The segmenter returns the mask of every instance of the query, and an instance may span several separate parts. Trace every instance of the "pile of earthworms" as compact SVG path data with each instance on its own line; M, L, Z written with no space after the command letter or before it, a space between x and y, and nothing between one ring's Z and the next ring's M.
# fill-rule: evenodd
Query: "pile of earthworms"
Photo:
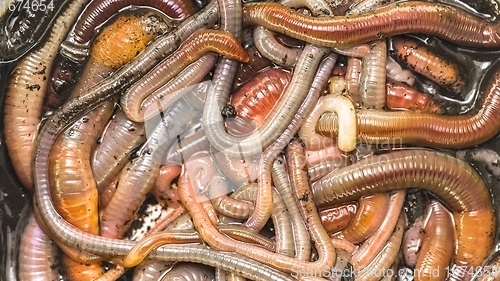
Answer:
M494 53L500 49L500 24L464 4L454 5L433 2L372 0L290 0L244 3L237 0L212 0L208 3L185 0L53 0L54 9L36 13L24 10L16 24L10 25L0 48L1 61L17 60L4 94L4 130L9 156L20 183L33 195L33 212L20 240L17 274L19 280L118 280L125 274L135 280L405 280L500 280L500 256L495 255L497 219L490 189L472 165L454 156L488 158L498 154L479 149L467 151L494 138L500 131L500 68L494 57L485 62L460 49ZM36 46L30 39L46 34Z

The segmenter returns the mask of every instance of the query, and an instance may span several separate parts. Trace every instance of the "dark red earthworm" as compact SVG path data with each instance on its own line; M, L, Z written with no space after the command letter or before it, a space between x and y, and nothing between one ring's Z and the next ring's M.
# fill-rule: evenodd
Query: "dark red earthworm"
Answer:
M268 59L262 56L255 46L251 46L246 50L250 57L249 63L244 64L240 64L237 72L235 81L233 86L236 89L247 82L255 76L263 69L272 65L272 62Z
M436 3L409 1L384 6L369 13L348 16L328 17L314 17L305 15L276 3L269 2L263 3L248 3L243 9L245 23L253 25L261 25L272 31L278 32L319 46L332 47L353 46L404 33L421 33L436 36L445 40L464 46L487 48L500 47L500 29L498 24L487 21L452 6Z
M424 150L402 150L366 158L352 165L331 173L313 184L312 188L315 201L320 207L325 207L333 203L337 204L358 199L362 196L378 192L386 192L399 189L418 188L425 189L434 193L453 211L457 236L458 245L454 259L455 264L463 266L478 266L482 264L492 249L495 236L496 221L489 191L480 175L469 165L465 162L442 153Z
M387 82L386 85L386 107L390 109L397 110L408 110L433 113L439 114L443 112L441 105L434 101L430 95L421 92L404 83L398 82Z

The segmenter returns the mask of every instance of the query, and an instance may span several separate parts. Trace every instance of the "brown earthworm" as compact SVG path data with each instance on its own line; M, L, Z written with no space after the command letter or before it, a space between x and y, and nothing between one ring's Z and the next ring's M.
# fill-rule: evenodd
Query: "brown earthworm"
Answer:
M429 205L428 216L424 229L425 233L424 238L415 268L415 280L444 280L447 273L447 269L453 257L453 252L455 248L455 238L453 217L447 209L442 204L433 199Z
M410 110L424 112L434 113L439 114L443 112L443 110L439 104L433 100L431 96L425 93L420 92L413 88L405 84L398 82L388 82L386 85L386 104L387 108L395 110Z
M376 192L387 192L393 190L412 188L421 188L431 191L444 201L453 212L458 245L454 259L455 264L470 266L477 266L482 264L492 248L496 222L489 193L484 182L474 169L463 161L441 153L424 150L402 150L376 156L368 157L352 165L330 174L313 184L313 192L316 203L321 207L333 202L338 203L354 200L362 196ZM335 187L342 187L336 191L331 187Z
M197 60L189 65L173 78L162 86L157 89L143 101L141 109L140 108L141 119L148 120L157 115L162 111L172 105L177 99L196 88L196 84L202 82L213 67L217 58L216 54L212 53L206 53Z
M289 215L286 211L286 207L281 197L273 189L273 211L271 216L275 230L276 236L275 235L276 247L275 249L276 253L282 254L288 256L293 257L295 252L295 248L293 240L291 219ZM257 184L248 184L236 190L231 196L233 198L240 201L248 201L254 203L257 195Z
M385 277L385 274L390 273L389 269L392 265L399 251L402 239L404 227L404 216L400 215L396 225L391 236L384 247L373 261L365 267L353 268L356 272L355 277L357 280L368 281L374 281L379 280L383 277Z
M465 70L461 68L458 64L441 52L435 50L421 42L408 37L399 37L397 36L392 38L393 55L402 65L409 68L414 71L435 82L445 89L455 94L460 92L463 87L467 84L468 80Z
M269 31L265 28L261 26L257 26L254 30L253 35L255 45L262 55L270 60L276 64L285 68L291 68L295 66L302 51L302 49L296 48L289 48L280 44L275 38L273 33Z
M196 229L204 241L212 247L218 249L229 252L235 252L260 262L263 262L272 267L286 272L311 270L318 268L328 268L332 266L333 260L329 259L334 252L330 242L322 244L316 243L317 246L326 248L324 252L326 256L321 256L316 262L309 262L299 261L293 258L267 251L256 246L245 244L245 245L235 241L223 235L210 223L205 211L202 209L201 204L196 201L196 196L191 185L191 181L187 173L181 175L179 182L179 193L182 203L189 211Z
M245 24L256 25L261 25L272 31L279 32L294 38L313 44L326 47L337 47L357 45L404 33L421 33L436 36L445 40L464 46L487 48L494 48L500 45L500 36L497 23L488 22L460 9L447 5L435 3L408 1L409 2L396 3L376 9L371 13L367 13L349 16L327 17L313 17L302 14L277 3L250 3L244 6L243 11Z
M353 219L355 217L358 210L358 203L356 202L330 208L322 210L319 213L323 226L328 233L335 233L342 230L349 225L349 224Z
M341 48L337 47L338 48L332 48L334 52L340 55L361 59L363 59L369 53L371 48L369 44L363 44L361 45Z
M172 196L173 191L171 185L172 181L179 176L182 170L180 165L167 165L161 167L153 189L151 193L155 198L158 203L165 207L168 206L173 207L171 208L179 207L179 204L177 196Z
M483 81L482 86L485 87L481 103L477 112L453 116L444 116L427 113L401 112L383 112L364 110L358 110L357 116L358 126L358 137L366 142L389 143L409 143L421 145L429 145L434 147L459 149L476 145L492 138L500 130L500 119L495 117L499 116L500 104L500 72L498 67L491 76ZM324 114L317 124L317 131L327 133L336 131L336 122L337 117L333 114Z
M340 249L350 254L348 255L350 256L355 252L358 247L352 243L344 239L335 238L331 238L331 241L333 245L336 249Z
M104 209L108 204L116 191L123 169L121 169L110 182L109 184L100 188L98 188L99 198L99 208Z
M146 136L144 124L134 122L128 119L122 111L118 110L113 118L109 123L93 154L92 161L92 169L98 188L101 189L108 185L116 175L125 165L133 150L146 140Z
M344 166L348 165L349 160L348 156L341 151L335 143L334 145L326 147L320 150L310 150L306 149L306 162L308 167L311 167L315 165L319 164L323 162L330 161L337 163Z
M59 280L59 269L57 257L57 247L54 243L40 228L35 220L34 216L30 216L29 220L22 234L19 246L19 254L18 258L19 266L18 272L20 281L38 280L55 281Z
M353 255L351 263L356 268L361 268L367 266L376 256L382 249L390 237L395 227L401 212L405 197L406 192L404 190L400 190L390 196L390 203L384 218L375 232L367 239L363 243L356 251Z
M244 184L254 182L258 179L258 168L259 159L255 156L250 156L238 158L230 157L223 153L213 151L214 157L216 161L217 165L220 170L234 185L238 187Z
M68 23L76 20L84 6L89 1L85 0L71 2L56 20L48 39L42 47L25 57L19 62L14 70L7 87L5 95L4 108L4 124L5 140L10 158L15 171L22 185L32 192L34 184L32 178L32 162L35 145L35 141L37 137L43 103L44 95L47 88L48 76L51 71L52 65L60 44L64 38L70 27Z
M293 242L295 246L295 256L297 259L306 261L310 259L311 253L310 235L307 231L305 224L301 217L297 202L295 200L291 187L285 160L280 154L273 162L272 171L272 178L275 186L285 205L288 212L292 227L293 233Z
M223 31L202 29L194 32L188 39L186 39L175 53L153 68L147 75L147 79L140 80L129 88L121 97L121 104L122 108L129 118L134 121L143 121L144 117L144 113L141 109L144 101L150 94L177 74L188 65L199 59L205 52L216 52L220 54L244 62L248 62L249 58L247 53L229 33Z
M331 15L332 11L329 6L327 2L323 0L281 0L279 3L287 7L294 8L300 8L305 7L309 9L313 15Z
M212 180L210 192L211 201L215 209L221 214L228 217L238 219L248 219L248 218L253 210L254 206L249 202L238 200L236 200L231 197L227 196L228 190L218 190L223 187L228 185L217 185L217 183L225 180L222 177L218 176ZM222 195L214 193L215 186L217 186L217 193L223 193Z
M390 203L389 196L384 193L379 193L364 197L359 200L359 205L356 214L352 220L342 232L343 238L354 244L358 244L364 241L376 231L387 215L387 213Z
M360 77L362 66L362 60L357 58L349 57L347 60L347 67L345 77L346 85L346 89L347 93L351 98L357 108L360 103L359 89L360 81Z
M108 101L89 113L58 137L49 156L51 193L54 204L61 215L69 222L80 229L95 235L99 234L98 211L98 194L96 185L90 165L90 152L95 146L96 141L113 111L113 103ZM101 276L104 272L100 263L85 263L76 262L63 254L62 260L68 280L91 280Z
M360 79L359 93L360 99L360 104L363 108L374 109L378 110L384 108L386 99L385 87L386 81L386 67L387 47L385 39L371 43L369 53L363 58Z

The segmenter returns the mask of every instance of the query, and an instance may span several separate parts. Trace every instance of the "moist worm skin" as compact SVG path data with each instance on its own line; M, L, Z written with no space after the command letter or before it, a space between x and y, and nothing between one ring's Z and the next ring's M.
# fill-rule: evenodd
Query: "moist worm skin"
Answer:
M59 262L57 258L57 246L42 230L38 225L33 215L32 214L22 234L19 247L19 255L18 260L19 264L18 275L20 281L42 280L47 281L55 281L59 280L58 266Z
M291 79L291 73L282 69L270 68L261 72L251 79L232 94L230 104L233 105L237 113L236 118L226 118L226 125L228 132L237 135L245 135L259 127L272 109L278 100Z
M343 238L354 244L358 244L362 242L374 233L378 228L386 216L390 201L388 195L383 193L362 197L359 201L359 207L354 217L342 232Z
M93 1L83 12L76 24L73 33L71 35L76 43L81 44L87 44L95 35L97 33L96 28L107 20L121 9L132 5L147 6L155 8L163 12L173 19L182 20L190 16L196 12L196 8L191 0L163 0L159 1L145 0L101 0L99 1Z
M490 139L500 131L500 104L500 71L498 67L491 77L483 82L484 89L483 93L483 100L477 113L471 113L454 116L444 116L427 113L405 112L379 112L367 110L357 110L358 137L367 142L389 143L396 142L408 143L435 147L461 149L482 143ZM317 124L316 130L322 134L331 135L331 132L337 132L337 115L326 113L320 119Z
M319 213L323 226L328 233L335 233L339 231L344 229L352 220L355 216L358 209L358 203L350 203L348 204L322 210Z
M173 280L178 281L209 281L214 280L215 276L214 275L214 271L212 268L202 265L190 263L181 263L177 265L163 277L160 281L169 281Z
M262 56L258 50L255 46L248 47L246 50L249 55L250 59L248 63L244 64L240 64L239 68L238 68L233 88L236 89L247 82L258 74L262 70L272 65L272 62L268 59Z
M133 150L146 140L145 128L142 123L137 123L128 119L120 109L109 123L106 128L102 138L93 153L92 162L92 170L99 190L105 188L126 164L127 161Z
M467 84L468 80L466 74L462 68L450 59L427 46L421 42L407 37L392 37L392 43L393 49L392 54L403 66L407 67L429 79L435 82L442 87L452 93L459 93L463 87Z
M325 207L333 203L337 204L358 199L362 196L378 192L386 192L399 189L420 188L433 192L453 211L458 244L454 260L456 264L468 266L478 266L483 263L493 246L496 222L489 192L484 182L477 172L465 162L441 153L423 150L403 150L377 156L368 157L354 164L331 173L313 184L312 188L315 201L319 207Z
M453 256L453 251L455 247L454 228L453 217L443 205L437 201L431 201L429 208L429 216L424 229L425 233L419 256L418 256L415 268L415 280L420 281L436 281L443 280L447 273L447 266L449 266Z
M121 105L123 110L131 120L137 122L144 121L142 105L144 101L151 93L183 70L185 67L194 62L207 52L216 52L227 57L244 62L249 62L249 57L245 50L240 46L236 39L226 32L218 30L201 29L196 31L185 41L179 47L177 51L146 74L147 79L140 80L129 88L121 97Z
M22 59L14 70L9 82L5 95L4 108L4 121L5 139L11 161L15 171L22 185L29 190L33 192L32 167L32 162L35 145L35 141L37 137L43 103L43 99L48 85L48 76L51 71L52 65L60 44L70 27L69 22L73 22L78 16L81 10L88 1L86 0L73 1L56 20L48 39L42 47Z
M340 16L332 18L326 17L314 17L305 15L276 3L249 3L244 6L243 11L245 23L252 25L261 25L272 31L279 32L289 36L309 43L327 47L337 47L358 45L395 35L406 33L421 33L435 36L462 46L486 48L500 47L500 36L497 23L490 23L455 7L434 3L409 1L385 6L368 13L348 16Z
M434 101L430 95L420 92L404 83L398 82L388 82L386 85L386 104L387 108L394 110L410 110L415 111L432 113L439 114L443 112L443 110L439 104Z

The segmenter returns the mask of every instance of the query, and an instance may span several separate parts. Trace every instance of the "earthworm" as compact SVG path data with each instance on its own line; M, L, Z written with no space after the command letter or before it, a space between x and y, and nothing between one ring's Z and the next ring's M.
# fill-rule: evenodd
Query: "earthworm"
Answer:
M231 197L227 196L228 191L227 188L227 184L224 184L224 178L217 176L211 182L210 196L212 204L217 211L221 214L232 218L241 219L247 219L252 211L254 207L251 203L239 200L236 200ZM220 191L221 187L226 187L226 190L221 190ZM217 194L213 191L217 186ZM221 185L217 183L222 181Z
M92 161L92 169L95 180L99 189L103 188L109 184L116 175L125 165L133 150L146 140L145 128L143 124L137 123L129 120L121 110L118 110L113 118L109 123L93 154Z
M1 24L3 27L0 33L0 63L5 63L14 61L24 55L39 44L43 40L39 40L46 35L51 28L55 28L54 22L60 12L68 6L69 1L63 0L55 0L46 3L28 4L20 2L6 2L2 5L10 15L5 14Z
M239 158L230 157L223 153L213 151L216 153L213 153L218 167L225 176L237 187L247 183L255 182L258 177L258 167L259 159L255 156L250 156Z
M345 166L349 164L349 158L339 149L337 145L334 145L326 147L320 150L310 150L306 149L306 163L309 168L315 165L319 164L323 162L331 161L335 163L340 163L337 165L341 165Z
M299 210L311 238L311 243L315 246L318 257L318 261L323 261L324 265L323 269L332 267L336 256L335 250L325 229L323 228L321 220L312 197L312 193L309 184L306 171L305 153L304 148L300 142L296 139L293 139L287 147L286 152L286 157L290 181L294 197L298 205Z
M99 208L103 209L108 205L114 194L118 185L123 169L122 169L113 177L109 184L105 185L98 189L99 205L98 203Z
M280 243L274 241L251 230L241 226L237 225L219 225L218 228L219 231L237 240L247 243L252 243L270 251L277 251L284 254L284 250L283 246L279 245ZM278 219L279 215L278 212L284 212L284 208L282 208L278 211L276 211L276 215L275 220L284 221L288 218L286 215L282 216L281 215L282 219ZM279 223L276 228L280 228ZM287 235L286 231L283 235Z
M485 79L482 84L485 88L483 92L483 100L479 106L479 110L474 113L463 114L458 116L444 116L427 113L403 112L383 112L364 110L358 110L357 114L358 126L358 137L367 142L373 141L391 143L395 141L444 148L453 148L458 149L473 146L481 143L493 137L500 129L500 120L495 117L499 115L500 105L500 72L497 68L489 79ZM326 113L317 123L317 131L322 132L336 132L336 115Z
M58 137L49 156L50 177L49 181L51 186L52 199L59 213L69 222L80 229L95 235L99 235L98 210L98 194L96 185L90 165L90 151L94 148L96 141L113 111L113 102L108 101L89 113ZM62 260L67 278L71 280L92 280L105 273L100 263L84 263L76 262L63 254Z
M284 157L280 155L276 157L273 163L272 170L272 178L276 189L281 198L282 198L288 212L293 232L293 240L295 251L295 257L300 260L306 261L310 259L311 253L311 249L310 236L307 230L304 222L300 216L300 212L297 204L293 196L286 164Z
M386 80L386 66L387 48L385 39L370 44L370 52L362 59L362 65L359 90L360 103L363 108L374 109L378 110L384 108L386 97L385 88Z
M444 111L439 104L433 100L433 98L429 95L418 91L411 87L406 84L395 82L388 82L386 85L386 104L387 108L395 110L409 110L433 113L438 114L442 113Z
M135 267L132 279L132 281L156 281L173 267L172 263L158 262L144 262Z
M355 252L358 247L352 243L344 239L335 238L331 238L331 241L333 245L336 249L340 249L348 253L349 255L349 260L351 260L350 256Z
M494 48L500 45L500 37L497 31L497 24L488 22L473 15L452 6L434 3L408 1L403 3L396 3L377 9L370 13L347 16L329 17L313 17L302 14L277 3L249 3L243 7L243 17L246 24L255 25L261 25L272 31L279 32L294 38L302 40L308 43L326 47L337 47L357 45L404 33L421 33L435 36L462 46L489 48Z
M263 56L267 58L276 64L281 66L285 68L291 68L295 66L302 51L302 49L294 48L289 48L282 45L275 39L273 33L261 26L259 26L254 29L253 35L254 39L254 43L257 48Z
M169 18L177 20L182 20L194 14L196 11L194 4L191 0L180 0L176 1L172 0L152 1L136 1L132 0L128 1L114 0L104 0L102 1L94 1L86 7L76 24L72 32L63 44L62 49L64 54L71 58L75 57L73 53L84 52L84 50L71 50L74 49L80 49L91 41L98 31L95 29L109 19L109 18L120 10L128 6L134 5L139 6L146 6L158 9L167 15Z
M371 48L369 44L363 44L361 45L341 48L337 47L338 48L332 48L332 50L336 53L344 56L357 58L361 59L365 57L365 56L369 54Z
M233 88L236 89L247 82L255 76L262 70L272 65L270 60L262 56L262 55L255 46L248 47L246 50L250 57L249 63L244 64L240 64L239 68L238 68Z
M159 174L155 182L155 185L151 193L155 198L157 202L164 206L169 206L174 208L178 206L178 202L174 199L179 199L171 195L173 191L172 190L171 185L172 181L180 175L181 171L181 167L177 165L167 165L160 168Z
M346 72L347 65L345 57L340 57L338 61L337 61L333 70L331 74L333 76L345 76Z
M67 23L72 22L77 18L84 5L89 1L86 0L81 0L70 3L68 6L55 21L54 25L48 39L40 48L23 58L16 66L10 79L5 93L4 110L4 124L5 140L10 158L15 171L22 185L30 191L33 191L32 166L32 162L38 130L43 102L44 93L46 92L48 82L47 77L51 71L52 65L60 44L70 27Z
M167 281L171 280L184 281L209 281L214 280L215 276L214 277L214 272L212 268L202 265L191 263L180 263L173 267L173 269L168 272L161 280Z
M60 107L66 100L69 96L74 85L78 80L80 76L81 72L78 65L67 59L59 55L58 55L55 61L58 62L53 68L49 83L44 100L43 110L46 114L50 114L54 110Z
M406 230L404 235L403 240L402 252L405 263L409 266L414 268L417 260L423 239L424 231L424 220L422 216L417 218L410 226L408 230Z
M57 247L47 235L39 227L33 215L29 219L28 223L25 228L21 237L19 248L19 254L18 258L19 266L18 272L20 281L37 280L41 280L54 281L59 280L59 263L57 257Z
M268 68L258 74L242 86L232 94L230 104L235 108L237 115L233 118L226 118L226 126L229 132L236 135L245 135L260 127L266 117L275 105L285 89L290 82L292 76L290 72L281 69L273 68Z
M178 141L173 143L173 144L166 153L165 157L162 163L166 165L171 164L181 165L195 153L195 152L209 150L210 148L210 144L207 139L203 129L199 129L199 130L193 133L191 132L186 135L181 137Z
M320 0L281 0L279 3L287 7L294 8L299 8L306 7L310 10L312 14L317 16L320 15L329 15L333 14L329 6L326 1Z
M275 235L276 245L275 252L286 256L293 257L295 248L293 240L291 219L289 214L286 211L286 207L282 198L273 189L273 210L271 216L275 230L276 236ZM248 201L254 203L257 195L257 184L249 184L242 187L235 191L231 196L233 198L240 201Z
M219 249L224 251L240 253L245 256L260 262L264 262L271 267L287 272L298 270L307 270L310 268L326 268L331 266L333 261L323 257L316 261L311 263L307 262L299 261L293 258L270 252L253 245L246 244L244 245L228 238L217 231L208 220L206 213L202 210L194 197L194 192L188 175L185 173L180 177L179 186L179 192L183 205L189 210L195 226L203 240L213 248ZM328 247L328 244L325 245L321 244L320 246ZM327 257L331 257L329 254Z
M182 44L176 52L165 60L153 68L147 75L147 79L140 80L129 88L121 97L120 103L123 110L132 121L143 121L143 112L141 108L144 101L150 94L177 74L188 65L199 59L205 52L216 52L220 54L246 63L249 59L248 55L235 39L226 32L217 30L208 30L204 29L196 31L185 41ZM146 103L152 103L152 100Z
M396 62L391 56L387 56L386 73L389 80L405 83L411 86L414 84L415 80L415 76L410 70L404 69L403 69L401 65Z
M328 233L335 233L342 230L349 225L349 224L353 219L355 217L358 210L358 203L356 202L330 208L322 210L319 213L323 226Z
M122 237L128 229L136 212L148 194L152 189L159 174L161 163L165 151L175 140L175 136L182 134L185 130L185 126L189 124L200 112L196 109L192 108L183 97L175 103L151 132L146 128L148 139L144 146L139 151L139 157L134 159L126 164L114 196L102 214L100 226L101 230L101 236L116 237Z
M467 84L468 80L465 71L461 67L445 54L440 53L428 46L414 39L407 37L399 37L397 36L392 38L393 56L401 63L405 66L431 80L452 93L459 93L463 87Z
M113 111L114 105L112 101L108 101L90 112L69 128L57 139L49 156L50 177L49 181L52 188L52 199L62 216L75 226L83 230L96 235L99 233L97 187L92 173L90 157L90 151L94 150L96 142ZM138 48L144 48L146 43L151 39L151 35L142 30L139 24L142 18L129 16L119 18L104 30L97 39L92 48L91 59L83 73L83 80L79 81L73 92L72 97L81 96L89 88L100 81L115 67L121 66L114 61L110 63L111 58L107 53L104 57L101 49L113 49L120 50L120 54L126 57L131 54L135 55ZM104 273L100 263L85 264L74 261L67 256L63 256L62 260L66 270L66 275L71 281L78 278L93 279L97 278ZM137 41L129 40L134 37Z
M420 253L417 260L415 268L415 280L443 280L447 273L447 269L453 257L453 252L455 248L455 239L453 217L449 212L442 204L435 200L433 200L429 206L429 213L426 224L424 229L425 233Z
M323 113L329 111L334 112L338 112L338 116L342 116L343 120L339 121L339 129L342 128L342 132L339 133L338 146L340 150L347 152L354 150L356 145L356 137L357 131L355 123L356 123L356 113L352 102L346 97L339 95L327 95L319 98L318 102L314 109L304 122L301 128L298 132L308 149L319 149L333 145L333 141L319 135L315 132L316 122Z
M340 248L336 248L337 257L333 268L331 268L327 274L327 276L323 276L323 279L324 278L331 281L338 281L342 280L342 277L351 277L354 275L350 269L348 262L350 261L350 258L351 254L347 251L344 250ZM332 242L335 246L335 244L332 238ZM340 241L344 241L346 240L342 240Z
M272 164L277 155L285 148L288 143L298 131L304 118L310 113L322 90L326 86L327 80L336 62L337 55L330 54L320 65L309 90L302 104L288 126L284 130L282 134L277 137L275 142L268 147L261 156L259 166L259 193L254 210L259 208L260 213L254 212L257 218L255 221L247 220L246 225L255 229L260 228L264 225L271 210L270 200L271 186L271 172ZM291 97L295 96L294 91L301 94L304 90L299 83L300 77L294 82L294 75L291 82L291 86L287 87L286 91L290 90ZM307 45L301 57L308 53L309 47L312 49L310 58L313 59L315 51L323 51ZM281 105L279 102L275 107ZM294 89L294 84L298 87ZM306 62L304 66L308 65Z
M326 51L325 49L312 46L306 46L297 64L297 71L293 74L291 83L286 89L282 99L281 98L275 106L276 110L271 111L261 127L255 134L247 137L236 137L226 134L220 110L227 102L227 97L212 95L208 97L205 107L203 117L203 123L205 131L210 142L216 149L231 156L252 155L260 153L272 143L284 130L291 120L305 98L305 97L314 77L314 73L317 67ZM260 205L259 198L256 206ZM262 209L257 206L256 210Z
M347 93L351 98L354 104L355 104L357 108L360 102L359 90L360 82L360 78L362 67L362 60L357 58L349 57L347 60L347 67L345 76L346 88Z
M333 202L340 203L357 199L361 196L377 192L387 192L393 190L412 188L421 188L435 193L453 212L458 245L454 261L458 265L477 266L481 264L489 253L493 244L493 235L496 223L489 193L482 179L473 168L463 161L441 153L424 150L401 150L377 156L368 157L352 165L330 174L313 184L313 192L315 201L321 208ZM343 188L333 191L333 186ZM474 243L470 243L473 236ZM474 196L470 196L473 192Z
M361 268L367 266L377 255L382 249L391 236L392 231L395 227L401 212L405 197L406 192L404 190L400 190L390 196L390 203L384 218L375 232L366 239L353 255L351 263L356 268Z
M384 193L379 193L364 197L359 200L359 206L354 217L342 232L343 238L352 243L357 244L361 243L373 234L374 234L386 217L390 202L388 195Z
M326 175L332 171L341 167L345 166L346 162L340 162L330 161L326 161L320 163L313 166L308 166L308 175L311 181L312 182L313 182L321 178Z
M356 273L355 277L357 280L368 281L368 280L373 281L380 280L380 278L385 276L379 273L389 273L388 269L391 267L399 251L402 239L404 227L404 216L400 215L395 228L391 236L384 247L373 261L365 267L358 268L354 267Z
M138 113L138 118L141 120L148 120L154 116L158 115L162 111L167 108L181 96L190 91L196 88L196 84L202 82L207 74L210 72L216 61L216 55L212 53L207 53L186 67L175 77L153 92L142 101L142 106Z

